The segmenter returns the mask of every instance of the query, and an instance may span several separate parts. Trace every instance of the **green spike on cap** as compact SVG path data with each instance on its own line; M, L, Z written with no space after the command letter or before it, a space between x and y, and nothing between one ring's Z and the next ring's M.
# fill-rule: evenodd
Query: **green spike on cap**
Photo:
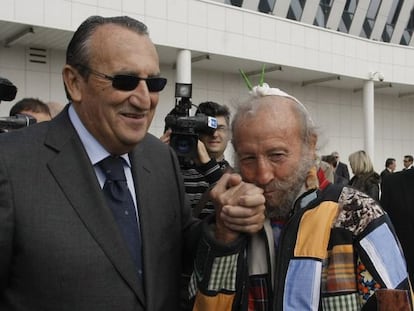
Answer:
M265 64L262 65L262 70L259 82L260 87L261 86L263 86L264 80L265 68Z
M239 71L244 80L244 81L246 84L246 85L250 91L254 88L253 87L249 79L242 69L239 69Z
M246 85L250 91L253 89L252 83L250 81L248 77L241 68L239 71L244 80L244 81L246 84ZM265 70L265 66L263 63L262 67L261 74L259 82L259 86L263 86L264 80Z

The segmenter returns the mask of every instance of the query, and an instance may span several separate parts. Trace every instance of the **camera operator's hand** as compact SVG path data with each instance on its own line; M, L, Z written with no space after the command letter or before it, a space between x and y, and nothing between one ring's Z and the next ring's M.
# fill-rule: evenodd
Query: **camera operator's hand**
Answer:
M171 143L170 142L170 138L172 131L171 129L167 129L167 131L165 131L165 132L160 138L161 141L167 144Z
M265 218L265 198L263 194L263 190L253 184L243 182L240 175L236 174L227 174L226 172L211 191L210 196L216 207L216 227L215 235L218 240L224 242L230 242L235 240L242 232L251 234L260 230L263 226Z
M195 159L196 164L204 164L208 163L211 159L209 154L208 153L204 143L200 140L198 140L197 150L198 154L198 159Z

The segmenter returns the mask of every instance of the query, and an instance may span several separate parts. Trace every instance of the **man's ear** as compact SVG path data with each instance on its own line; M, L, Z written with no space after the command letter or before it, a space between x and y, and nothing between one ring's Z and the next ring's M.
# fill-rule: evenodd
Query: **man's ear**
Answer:
M309 139L309 151L313 157L311 157L316 159L316 151L317 139L317 135L313 133Z
M75 102L80 102L82 98L81 85L82 81L81 80L82 78L76 69L71 66L67 64L63 68L62 72L62 76L66 89L70 96L72 101Z

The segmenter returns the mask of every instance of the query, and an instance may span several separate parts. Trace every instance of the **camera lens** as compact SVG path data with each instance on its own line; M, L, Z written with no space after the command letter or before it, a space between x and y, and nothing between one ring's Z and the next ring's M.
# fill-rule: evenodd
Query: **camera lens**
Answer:
M175 144L174 149L178 152L182 154L186 154L190 152L193 148L194 142L192 138L193 137L181 137L175 141Z

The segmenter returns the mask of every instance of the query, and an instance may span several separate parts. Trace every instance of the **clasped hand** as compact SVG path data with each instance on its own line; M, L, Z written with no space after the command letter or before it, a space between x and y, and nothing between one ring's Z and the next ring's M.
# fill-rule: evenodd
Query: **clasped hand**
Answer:
M236 239L240 233L248 233L250 234L258 232L263 226L265 218L265 199L262 189L250 183L243 182L240 175L236 174L224 174L213 189L211 190L210 197L216 207L216 227L215 235L217 239L223 242L230 242Z

